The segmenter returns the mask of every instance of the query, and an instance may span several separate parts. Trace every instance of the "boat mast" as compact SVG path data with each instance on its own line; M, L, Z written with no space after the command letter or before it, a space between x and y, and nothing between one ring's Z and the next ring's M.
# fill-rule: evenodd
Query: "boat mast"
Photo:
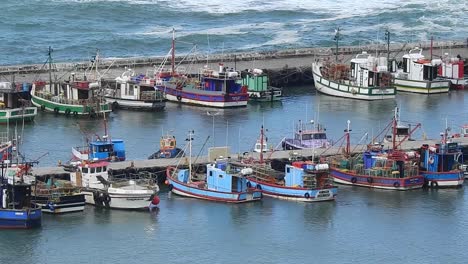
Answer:
M188 140L189 144L189 173L188 182L191 182L192 172L192 143L193 139L192 137L194 133L194 131L192 130L190 131L189 132L189 136L187 140Z
M263 148L264 132L264 128L262 124L261 129L260 145L260 164L263 164Z
M392 123L392 149L395 150L396 150L396 134L397 125L399 117L398 107L395 107L395 111L394 116Z
M51 46L49 46L48 53L48 57L47 61L48 59L49 69L49 87L51 93L52 91L52 84L53 86L52 81L52 55L51 55L53 50L52 50ZM55 87L54 90L55 92Z
M173 77L175 74L175 29L173 28L172 42L171 53L171 63L172 71L171 73Z
M433 54L433 36L431 36L430 52L430 58L432 62Z
M339 40L341 39L340 28L338 27L335 31L335 35L334 40L336 45L335 62L338 62L338 54Z
M390 32L387 28L385 32L385 37L387 41L387 71L390 71L391 67L390 60Z
M350 130L351 132L350 127L350 120L347 120L347 128L345 132L346 132L346 151L345 149L346 155L348 155L350 154Z

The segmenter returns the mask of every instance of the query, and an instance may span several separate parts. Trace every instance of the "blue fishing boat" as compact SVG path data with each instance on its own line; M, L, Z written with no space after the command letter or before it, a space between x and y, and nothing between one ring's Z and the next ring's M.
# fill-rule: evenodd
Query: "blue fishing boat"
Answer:
M441 136L443 137L441 143L434 146L423 145L420 150L421 153L420 168L421 175L425 178L425 183L432 188L443 187L458 187L464 184L464 171L460 169L460 166L463 162L463 153L458 143L449 141L447 136L448 132L446 128L446 132Z
M167 136L162 136L160 140L160 149L156 152L149 156L148 159L173 158L180 157L181 157L185 155L183 150L177 147L177 144L175 136L169 135L165 135Z
M125 145L123 139L112 139L110 140L98 138L88 143L88 146L82 147L76 147L72 148L72 153L74 157L79 160L110 161L124 161L126 157L125 154Z
M206 165L206 173L195 173L192 169L191 157L189 157L189 169L180 169L176 167L168 167L166 171L167 178L166 183L169 187L169 190L176 194L183 196L213 201L231 203L241 203L261 200L262 194L260 190L250 189L247 186L247 180L245 176L246 170L240 170L230 164L229 160L223 159ZM189 148L191 149L191 141L192 134L189 134Z
M264 195L276 198L296 201L309 202L325 201L334 200L337 194L337 187L333 185L333 180L329 172L328 164L315 164L309 161L297 161L287 165L284 172L279 172L272 169L265 165L250 166L247 177L247 186L254 189L261 190Z
M0 229L28 229L42 226L41 225L42 214L40 206L33 202L31 192L31 184L26 183L15 175L12 177L6 177L7 172L10 163L3 161L1 165L2 174L0 186L0 199L1 203L0 214Z
M126 159L125 150L125 145L123 139L110 138L108 134L107 127L107 123L104 115L104 129L105 131L104 136L101 137L97 135L94 138L94 135L90 141L87 136L87 146L77 147L73 147L72 150L73 160L81 162L82 161L108 161L112 162L123 161Z
M395 107L395 113L394 117L387 127L392 129L392 148L389 150L384 150L383 145L377 144L370 144L365 152L357 153L351 153L350 144L350 122L348 119L348 126L345 132L346 145L342 155L336 155L329 159L331 166L331 173L336 183L366 187L393 190L409 190L423 187L424 179L419 172L418 164L419 160L419 154L413 151L403 151L399 148L404 141L421 125L417 124L414 129L410 130L408 126L399 123L399 110ZM377 142L375 137L371 142Z
M233 107L245 107L249 99L246 86L242 86L239 82L241 80L239 72L233 69L229 69L222 64L219 64L219 71L213 70L206 67L199 70L195 77L187 74L181 69L176 70L175 61L175 37L173 32L171 55L171 65L172 67L170 71L164 70L163 65L156 71L156 87L165 93L167 100L182 103L203 106L222 108Z

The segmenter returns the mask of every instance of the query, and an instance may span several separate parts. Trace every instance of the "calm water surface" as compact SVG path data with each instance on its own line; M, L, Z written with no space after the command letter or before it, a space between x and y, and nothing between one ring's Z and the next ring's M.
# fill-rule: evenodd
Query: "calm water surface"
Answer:
M450 190L418 190L406 192L395 192L340 186L337 201L312 204L299 203L268 199L253 204L229 205L171 196L164 187L161 194L160 210L152 213L102 210L89 207L82 213L59 216L44 216L42 229L30 231L0 231L0 263L258 263L466 263L468 238L468 197L464 188ZM396 101L368 102L347 100L315 94L309 87L299 87L288 92L282 103L250 105L246 108L225 110L215 117L216 145L230 144L233 152L248 150L253 146L262 122L267 126L270 143L277 142L292 131L292 125L295 120L319 119L326 127L331 138L339 138L348 119L352 121L354 141L360 139L364 132L375 133L391 119L393 107L397 104L402 107L402 119L422 123L424 132L430 137L436 137L445 124L445 117L454 129L468 120L464 91L444 95L427 96L419 95L399 95ZM212 134L212 118L206 114L207 109L168 104L166 111L159 113L147 113L120 111L110 114L109 125L112 137L125 138L129 159L144 158L155 150L162 131L172 130L178 139L182 140L189 129L196 130L196 151L200 150L208 135ZM26 126L23 132L24 148L29 158L36 158L49 153L40 159L40 166L48 166L69 158L71 147L83 141L82 131L102 133L103 125L101 121L78 120L41 113L34 124ZM210 137L207 146L214 144ZM422 131L414 137L421 137Z

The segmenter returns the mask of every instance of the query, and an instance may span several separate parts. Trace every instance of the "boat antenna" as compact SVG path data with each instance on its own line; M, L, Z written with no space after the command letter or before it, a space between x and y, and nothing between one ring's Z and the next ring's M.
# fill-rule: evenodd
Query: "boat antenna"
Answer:
M172 76L176 75L175 74L175 30L173 27L172 34L172 41L171 54L171 58Z

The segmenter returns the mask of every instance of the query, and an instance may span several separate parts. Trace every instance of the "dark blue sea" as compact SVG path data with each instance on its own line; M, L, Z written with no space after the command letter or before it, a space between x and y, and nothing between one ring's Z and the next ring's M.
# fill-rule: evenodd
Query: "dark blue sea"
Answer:
M163 185L159 210L153 213L103 210L87 207L85 212L60 216L44 216L42 229L28 231L0 231L0 264L45 263L49 264L78 263L237 263L466 263L468 239L468 196L465 188L398 192L340 186L336 202L309 204L268 199L252 204L230 205L183 198L170 194ZM182 51L188 51L195 43L203 53L260 50L318 46L331 46L335 27L341 26L344 43L358 45L383 40L383 31L388 27L394 34L394 41L427 41L432 34L438 39L448 40L466 37L467 7L465 1L295 1L243 1L238 3L225 1L75 0L3 0L0 32L2 38L0 64L43 63L48 45L54 48L57 61L87 60L98 47L104 57L160 56L168 53L172 27L176 29ZM167 133L174 134L182 146L188 130L195 130L194 152L206 154L208 146L230 145L232 154L252 150L262 124L267 129L268 145L276 146L284 136L292 136L294 123L299 120L319 122L326 127L329 138L336 140L342 136L347 120L351 121L353 143L366 143L391 121L395 105L400 107L402 120L423 125L412 137L440 138L439 134L447 125L456 133L468 120L468 97L463 90L440 95L421 95L399 94L395 100L370 102L350 100L317 94L311 85L287 88L282 102L260 104L250 103L246 108L218 110L168 103L165 111L156 113L118 110L107 117L110 137L125 139L128 159L144 159L158 149L160 136ZM72 147L84 144L86 136L105 133L103 120L76 119L40 112L32 124L11 124L0 129L13 133L15 126L22 142L20 149L29 160L39 160L38 166L50 166L70 160ZM213 119L206 112L220 111Z
M258 51L321 46L333 46L334 29L340 26L342 35L341 44L346 45L364 45L384 42L384 31L388 29L392 33L391 40L398 43L409 42L427 43L432 35L436 41L465 40L468 32L466 24L468 8L466 1L456 0L425 1L381 0L368 1L358 0L322 1L306 0L279 0L261 1L253 0L237 1L213 0L209 1L191 0L166 1L161 0L1 0L0 5L2 12L0 23L1 48L0 65L39 63L45 62L48 47L53 46L55 60L59 62L72 61L87 61L99 48L103 57L109 58L155 56L165 56L170 48L171 31L174 27L178 39L177 53L187 53L195 44L199 55L227 52Z

